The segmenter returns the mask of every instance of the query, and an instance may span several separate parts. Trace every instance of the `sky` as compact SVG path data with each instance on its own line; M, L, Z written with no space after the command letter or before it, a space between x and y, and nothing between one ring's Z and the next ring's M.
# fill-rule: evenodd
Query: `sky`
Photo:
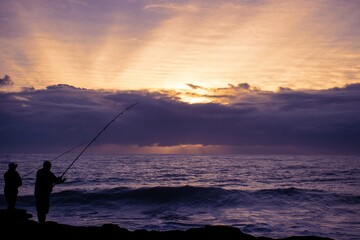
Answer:
M314 0L190 0L184 1L166 0L66 0L62 1L40 0L0 0L0 152L60 152L89 141L114 117L129 105L139 102L137 106L120 116L89 150L100 153L170 153L215 154L221 153L360 154L360 24L360 1Z

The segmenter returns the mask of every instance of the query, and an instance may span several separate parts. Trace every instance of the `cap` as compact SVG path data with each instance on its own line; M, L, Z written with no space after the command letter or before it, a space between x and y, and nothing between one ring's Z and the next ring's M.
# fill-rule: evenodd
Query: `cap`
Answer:
M11 168L16 168L17 166L17 164L13 162L9 163L8 167Z

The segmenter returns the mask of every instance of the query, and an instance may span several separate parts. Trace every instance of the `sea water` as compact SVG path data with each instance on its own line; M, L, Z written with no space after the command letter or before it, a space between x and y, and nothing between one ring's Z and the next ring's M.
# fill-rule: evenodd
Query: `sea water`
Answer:
M157 230L180 230L207 225L225 225L237 227L242 231L257 236L279 238L297 235L306 236L313 235L333 238L340 240L360 239L360 156L302 156L280 155L105 155L83 155L71 166L77 155L66 155L60 158L55 154L1 154L0 159L0 166L3 173L7 170L8 163L12 161L18 163L18 171L23 178L23 184L19 189L17 208L23 208L33 215L33 219L37 221L35 208L34 187L36 170L41 167L44 160L52 160L52 170L58 177L71 165L64 175L67 179L64 184L56 185L51 196L51 204L47 220L80 226L95 226L110 223L132 230L140 229ZM0 208L6 208L6 203L2 192L0 198ZM0 185L3 189L4 182L2 178Z

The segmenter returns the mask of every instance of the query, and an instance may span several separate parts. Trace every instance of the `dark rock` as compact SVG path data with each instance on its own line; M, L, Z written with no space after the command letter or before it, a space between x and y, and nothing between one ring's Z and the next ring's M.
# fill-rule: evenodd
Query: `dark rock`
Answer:
M94 239L109 240L113 239L130 240L146 239L165 240L194 240L200 239L223 240L270 240L273 238L261 237L255 237L251 235L243 233L240 229L228 226L208 226L196 228L192 228L184 231L177 230L163 231L156 231L140 230L130 231L113 224L105 224L101 226L73 226L50 221L42 224L29 219L33 216L22 209L18 209L14 211L0 210L0 236L3 240L5 236L9 239L19 239L25 237L31 239L74 239L75 237L79 239ZM332 240L329 238L325 238L314 236L292 236L294 237L284 238L281 240Z
M12 210L2 209L0 211L0 223L3 223L3 221L10 222L15 222L13 223L20 222L27 222L31 217L32 219L32 214L27 213L25 209L16 209Z

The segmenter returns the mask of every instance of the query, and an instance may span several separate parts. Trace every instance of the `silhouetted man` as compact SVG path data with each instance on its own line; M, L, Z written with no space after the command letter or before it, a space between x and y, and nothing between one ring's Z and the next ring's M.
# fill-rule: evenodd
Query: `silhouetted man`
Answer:
M38 170L36 176L35 189L36 207L37 211L37 215L39 223L45 223L46 219L46 214L48 213L50 204L50 195L55 184L59 184L65 182L66 178L56 177L50 170L52 166L50 161L44 161L43 166L42 168Z
M9 163L7 172L5 172L4 177L5 182L4 191L5 198L7 202L8 206L8 210L14 210L15 208L18 193L18 189L22 184L22 180L19 174L16 170L17 166L17 164L13 163Z

